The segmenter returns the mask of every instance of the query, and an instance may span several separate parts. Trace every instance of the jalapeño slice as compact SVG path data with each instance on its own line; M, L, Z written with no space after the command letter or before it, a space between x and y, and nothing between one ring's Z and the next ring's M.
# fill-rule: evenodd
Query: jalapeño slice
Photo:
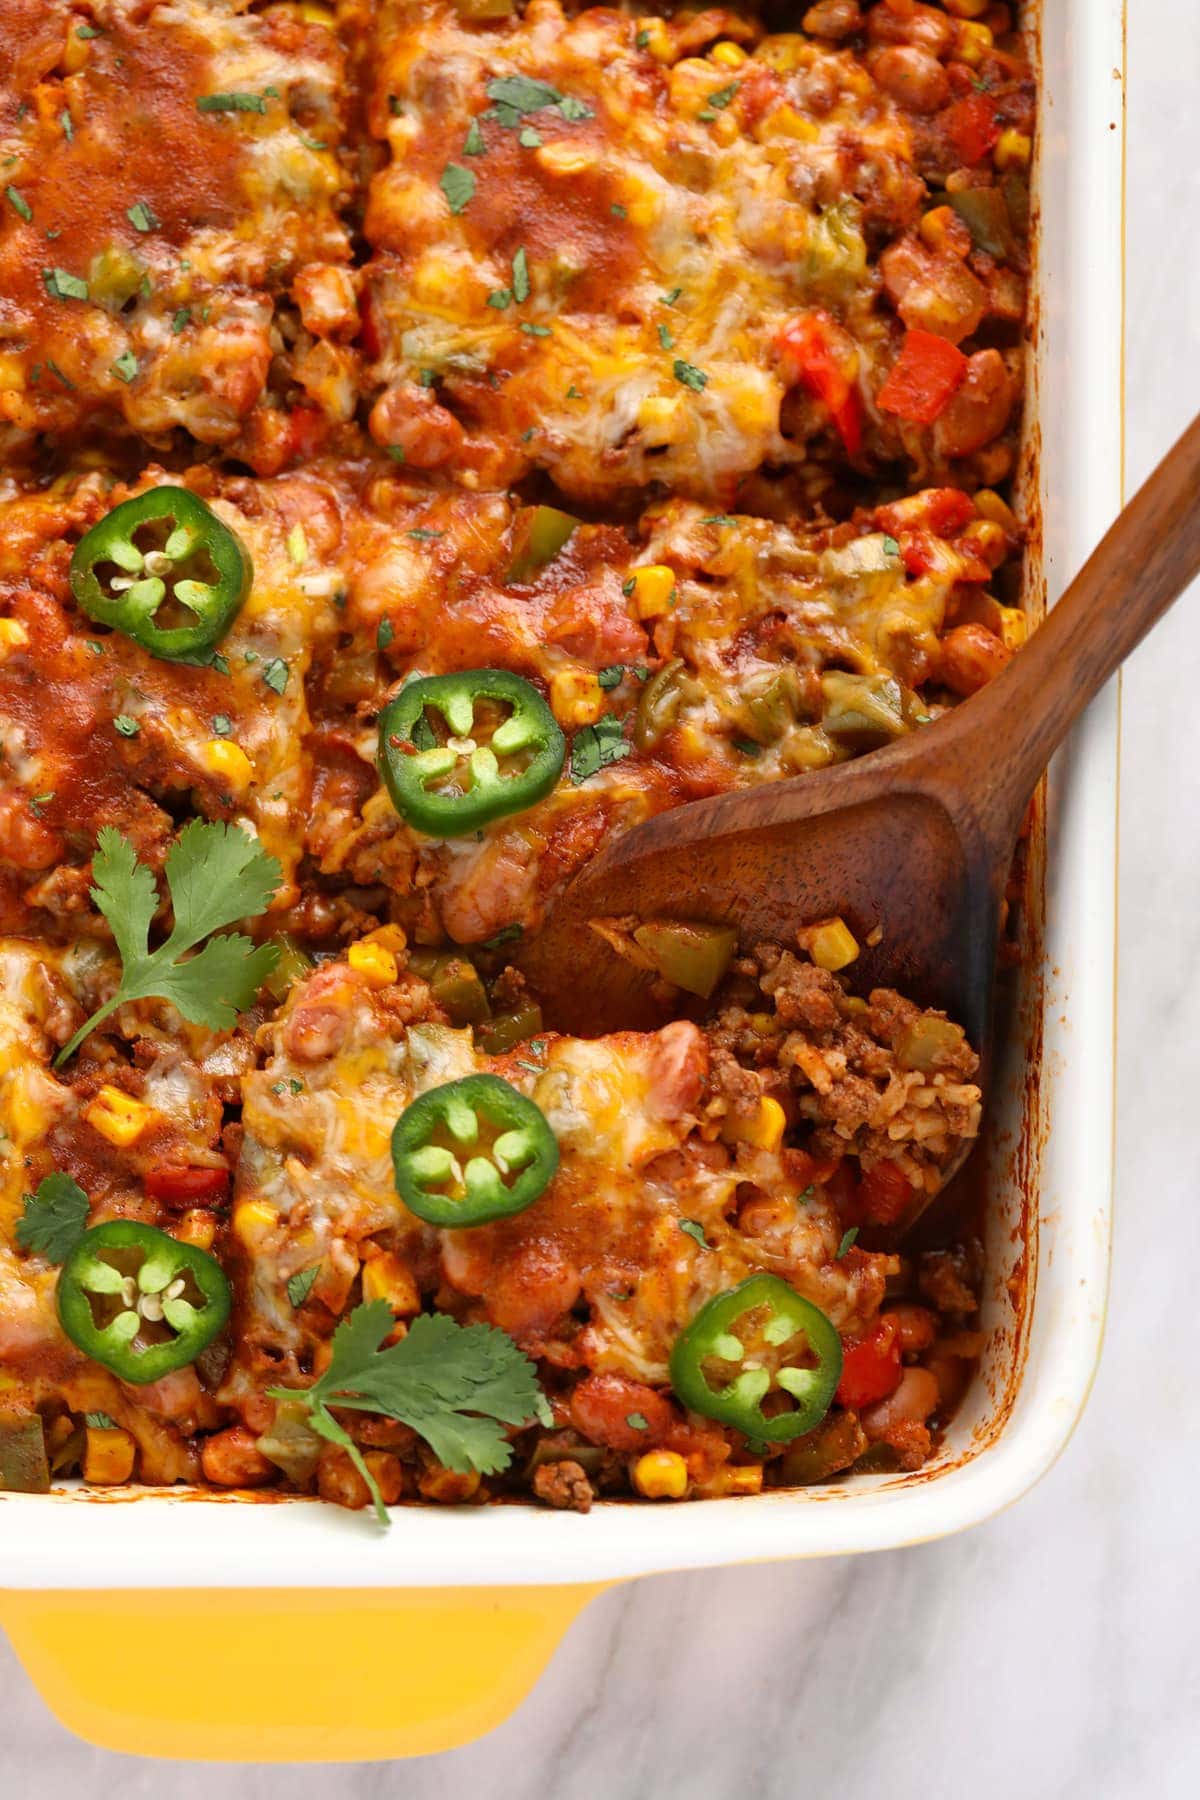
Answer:
M414 828L430 836L449 838L466 835L500 817L525 810L550 792L556 783L565 759L565 739L544 699L530 683L506 670L481 669L411 680L385 708L379 723L380 769L397 812Z
M252 577L251 559L239 539L204 502L184 488L161 485L116 506L85 535L75 549L70 566L70 584L78 606L90 618L124 634L163 660L199 662L224 638L248 594Z
M541 1109L501 1077L481 1073L430 1090L413 1102L397 1121L391 1141L396 1190L411 1213L440 1228L461 1228L480 1224L521 1213L543 1194L558 1168L559 1154L556 1138Z
M670 1357L670 1376L676 1394L687 1408L737 1429L751 1438L772 1443L787 1442L812 1430L827 1413L842 1371L842 1348L837 1330L825 1314L778 1277L763 1272L708 1301L676 1341ZM764 1402L773 1392L786 1401L787 1410L764 1411Z
M77 1347L128 1383L144 1385L193 1362L229 1319L232 1292L220 1266L207 1252L180 1242L159 1229L133 1220L114 1220L85 1231L63 1265L57 1285L57 1307L62 1328Z

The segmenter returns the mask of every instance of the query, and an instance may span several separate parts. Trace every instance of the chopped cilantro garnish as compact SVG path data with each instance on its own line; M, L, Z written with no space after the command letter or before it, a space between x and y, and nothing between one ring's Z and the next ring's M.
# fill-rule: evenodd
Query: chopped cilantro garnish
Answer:
M732 738L731 743L732 748L740 754L753 758L757 758L761 754L762 746L752 740L740 738Z
M674 347L674 339L668 327L664 324L660 323L657 328L659 340L662 348L668 351Z
M64 108L60 114L60 120L63 130L68 142L73 141L74 135L74 128L72 119L68 110Z
M518 922L513 922L504 927L490 938L484 941L482 947L486 950L493 951L518 940L523 936L524 926Z
M678 286L673 288L667 293L661 296L662 303L669 306L675 306L683 292L683 288Z
M520 328L523 333L535 337L542 338L551 336L550 328L542 325L528 322L522 322Z
M649 45L651 38L651 32L647 29L640 29L636 35L635 40L635 46L640 49L644 49Z
M443 172L439 184L452 214L458 215L463 211L474 195L476 183L474 173L456 164L449 164Z
M702 391L707 384L708 376L704 371L682 359L675 359L673 366L673 374L677 381L697 392Z
M228 715L220 713L212 717L212 726L215 734L219 737L228 737L232 731L232 723Z
M486 154L486 143L478 119L473 117L462 147L462 155L478 156Z
M710 515L701 520L702 524L724 527L733 527L736 523L736 519L726 515Z
M518 141L521 146L525 148L535 149L541 147L543 140L540 134L532 127L526 126L520 130Z
M191 320L191 308L185 305L177 310L172 319L171 330L173 335L179 335Z
M709 1250L713 1248L708 1241L702 1224L698 1221L690 1219L682 1219L678 1222L680 1231L692 1238L702 1249Z
M900 546L897 540L889 535L885 535L883 543L883 548L886 555L893 556L898 556L900 553Z
M630 1428L640 1432L649 1429L648 1422L644 1415L639 1412L634 1412L626 1415L626 1423Z
M619 219L623 220L627 218L627 210L620 202L613 202L609 210L613 216Z
M417 541L429 541L441 538L445 534L440 530L417 527L408 530L405 535Z
M515 300L520 303L528 299L530 291L526 252L522 246L517 251L512 260L512 290Z
M708 95L708 105L723 111L732 101L738 92L740 84L735 82Z
M274 658L265 665L262 671L262 678L265 684L277 694L282 695L286 689L289 673L288 663L280 658Z
M571 779L576 785L580 785L601 769L631 754L632 746L624 739L622 721L613 714L605 714L594 724L585 727L575 734L572 744L570 762Z
M852 1227L844 1233L833 1260L841 1260L857 1240L859 1233L859 1227Z
M89 296L88 282L58 267L49 269L43 269L43 279L45 287L52 297L63 299L87 300Z
M394 624L391 618L382 618L377 628L376 643L378 649L383 650L389 647L394 638Z
M418 383L420 387L427 389L434 387L438 379L438 372L430 368L422 368L418 373Z
M127 714L116 715L113 721L114 727L118 734L126 738L132 738L138 735L140 728L139 720Z
M102 30L98 26L87 24L81 24L77 29L75 35L79 40L89 40L102 35Z
M313 1264L291 1276L286 1284L289 1301L293 1308L298 1310L307 1300L319 1272L319 1264Z
M485 90L488 97L500 106L521 114L533 112L559 104L564 98L556 89L544 81L520 75L495 78L489 81Z
M267 109L265 97L260 94L241 92L229 92L199 96L196 101L196 108L202 112L220 113L225 112L248 112L265 113Z
M609 690L618 686L625 675L625 668L623 664L617 663L605 667L598 672L597 679L599 686L604 690Z
M138 372L139 366L137 357L127 348L118 357L111 366L111 372L127 384L132 382Z
M582 121L594 116L593 111L582 102L572 96L566 95L558 103L558 110L565 119L572 122Z
M21 218L27 223L32 220L32 210L29 204L14 186L8 185L5 190L7 199Z
M130 221L139 232L148 233L160 228L160 221L145 201L138 200L127 209L127 216Z
M513 297L511 290L505 288L491 291L487 296L486 303L489 307L499 310L504 310L512 303Z

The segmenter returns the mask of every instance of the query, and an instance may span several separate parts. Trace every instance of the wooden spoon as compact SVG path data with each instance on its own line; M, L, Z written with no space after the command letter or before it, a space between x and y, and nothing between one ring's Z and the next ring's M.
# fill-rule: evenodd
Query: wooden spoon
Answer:
M591 921L621 915L735 925L743 950L768 940L794 945L800 926L836 914L846 919L863 949L850 971L856 990L891 985L922 1004L940 1007L962 1025L987 1064L1002 897L1022 819L1046 763L1088 703L1200 570L1200 423L1197 419L1128 506L1031 640L994 682L932 726L854 761L828 770L722 794L662 813L610 842L568 885L520 960L556 1028L586 1035L661 1023L665 1012L653 993L655 979L615 952Z

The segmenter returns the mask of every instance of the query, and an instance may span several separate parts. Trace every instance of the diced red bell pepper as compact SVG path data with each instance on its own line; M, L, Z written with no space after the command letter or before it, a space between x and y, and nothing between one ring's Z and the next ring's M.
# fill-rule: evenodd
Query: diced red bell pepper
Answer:
M817 310L798 314L782 327L777 342L785 370L793 383L801 383L811 395L826 406L850 455L857 455L862 449L862 404L858 393L837 357L837 338L846 336L828 313Z
M906 334L900 355L879 392L877 402L880 409L921 425L931 425L942 413L965 378L968 358L944 337L919 329L910 329Z
M149 1170L144 1177L145 1190L152 1198L173 1209L186 1210L192 1207L218 1204L227 1195L230 1179L229 1169L207 1166L188 1166L167 1163Z
M964 164L969 166L981 162L999 139L1001 132L995 101L986 93L976 92L957 101L942 113L941 122L947 136Z
M880 1318L870 1335L861 1339L851 1339L844 1346L842 1374L835 1397L844 1406L858 1410L888 1397L899 1385L903 1373L899 1335L894 1322L885 1316Z
M871 1223L886 1226L895 1224L904 1216L911 1202L913 1191L912 1185L896 1163L883 1160L862 1173L859 1184L859 1201L865 1219Z

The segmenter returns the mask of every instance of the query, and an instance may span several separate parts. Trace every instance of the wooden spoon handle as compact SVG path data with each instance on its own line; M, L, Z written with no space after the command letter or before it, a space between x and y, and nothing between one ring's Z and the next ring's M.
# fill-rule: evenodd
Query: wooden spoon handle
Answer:
M974 743L969 763L978 779L977 817L995 844L1016 827L1040 774L1080 713L1200 571L1200 418L1194 421L1114 523L1077 577L1008 668L946 723Z

